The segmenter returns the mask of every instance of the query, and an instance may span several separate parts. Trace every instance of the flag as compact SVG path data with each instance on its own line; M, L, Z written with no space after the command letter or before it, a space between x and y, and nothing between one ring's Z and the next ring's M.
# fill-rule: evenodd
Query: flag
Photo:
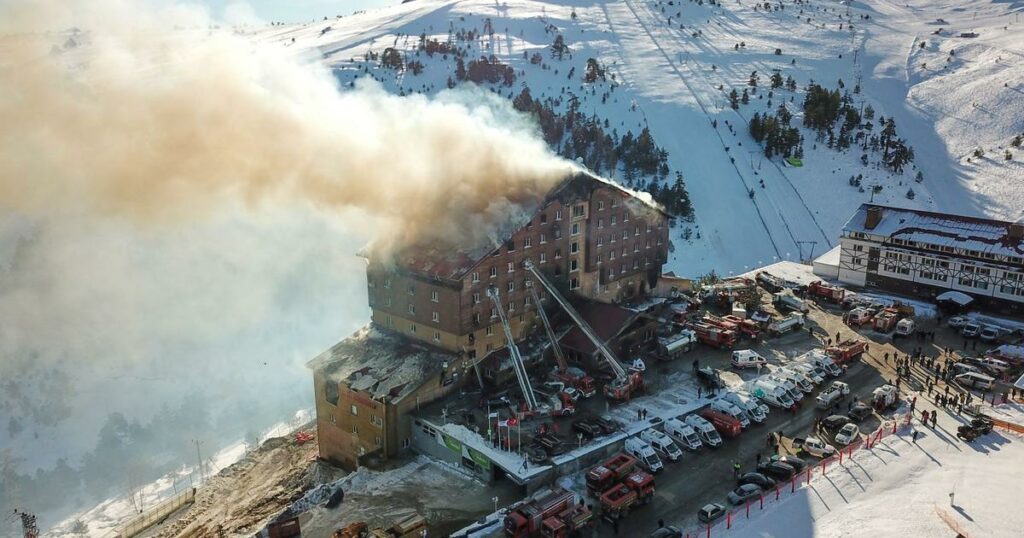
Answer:
M514 417L507 419L507 426L512 427L510 426L514 426L518 424L518 420Z
M491 418L498 418L499 416L500 415L496 412L493 412L488 415L489 420Z
M498 421L497 425L499 428L502 427L507 427L509 426L509 422L514 420L515 419L510 419L506 421Z

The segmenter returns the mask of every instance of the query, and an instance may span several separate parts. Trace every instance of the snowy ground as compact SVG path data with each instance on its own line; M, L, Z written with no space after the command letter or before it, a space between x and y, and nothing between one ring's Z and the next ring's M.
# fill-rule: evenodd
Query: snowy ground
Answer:
M668 150L670 167L683 173L696 211L696 223L680 225L668 269L690 277L712 270L733 275L774 261L807 259L828 249L854 208L871 196L848 185L849 176L863 174L863 185L881 185L876 202L1014 219L1024 216L1024 154L1009 162L1002 158L1014 135L1024 132L1024 38L1016 16L1024 7L1021 2L952 0L895 2L785 2L782 10L759 9L750 1L710 3L641 1L421 0L310 24L245 29L257 38L320 57L336 74L342 85L370 75L392 92L438 93L455 70L453 59L415 55L420 34L446 42L451 31L482 30L488 17L495 33L455 45L472 47L469 57L492 54L518 71L515 87L494 86L489 88L510 98L528 85L534 97L576 95L584 112L593 111L621 133L648 125L658 143ZM793 96L796 124L804 85L813 80L833 88L841 78L849 89L859 81L863 91L853 96L855 104L873 106L877 116L896 117L899 135L908 139L918 155L916 165L899 176L860 161L860 150L841 152L825 148L806 130L804 168L786 168L774 160L761 159L755 142L746 133L746 121L757 111L768 109L764 90L737 111L727 106L725 95L732 88L743 89L752 70L761 73L762 85L773 70L797 79L797 93L776 89L775 103ZM389 70L362 59L369 51L380 53L389 45L424 63L423 74ZM588 56L604 64L616 80L587 86L578 79ZM559 32L573 51L563 60L552 59L548 46ZM544 63L535 66L522 56L540 52ZM980 146L986 156L966 160ZM977 38L957 37L968 30L979 33ZM911 186L917 195L912 201L903 196ZM573 67L578 75L570 82L565 74ZM913 181L918 169L924 174L923 183Z
M779 504L747 520L739 513L729 536L767 538L812 536L819 538L865 536L953 536L959 531L965 536L1009 537L1018 535L1024 522L1015 497L1005 493L1017 491L1024 476L1024 438L999 430L970 444L955 440L955 427L959 424L943 414L937 431L918 427L922 434L915 445L907 434L888 437L875 449L855 453L854 460L816 480ZM951 507L950 492L954 493Z

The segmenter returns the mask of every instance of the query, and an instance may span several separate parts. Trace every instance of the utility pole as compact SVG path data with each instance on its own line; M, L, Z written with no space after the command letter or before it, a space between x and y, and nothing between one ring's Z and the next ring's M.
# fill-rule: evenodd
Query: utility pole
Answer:
M200 440L192 440L196 448L198 468L200 478L200 482L205 481L205 475L203 462L201 456L200 448L201 442Z
M21 521L24 538L39 538L39 530L37 524L37 519L35 515L22 510L14 509L14 515L19 516Z

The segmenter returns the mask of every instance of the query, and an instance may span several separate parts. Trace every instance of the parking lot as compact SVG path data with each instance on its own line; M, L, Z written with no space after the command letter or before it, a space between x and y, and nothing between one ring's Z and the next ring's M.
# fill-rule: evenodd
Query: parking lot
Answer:
M733 476L733 462L740 462L741 472L754 471L758 455L767 459L771 450L767 442L769 432L782 432L783 440L779 450L780 455L793 454L792 438L812 436L816 420L827 417L827 412L815 408L813 397L830 381L826 381L793 413L774 408L764 424L753 424L735 439L726 439L722 447L716 449L704 447L698 453L687 452L679 462L666 463L666 468L656 475L656 492L654 500L619 522L619 534L629 536L646 535L654 530L659 519L678 526L690 527L697 524L697 511L707 503L716 502L728 506L726 495L737 486ZM869 341L869 349L860 360L852 362L845 374L838 379L850 385L850 395L841 401L839 412L844 413L854 398L868 400L873 390L883 384L894 382L896 357L905 357L919 347L924 356L941 358L951 363L963 356L977 356L985 349L985 343L963 338L959 332L933 319L918 319L918 330L934 334L934 339L904 338L895 341L868 328L855 330L842 322L842 310L831 305L812 306L807 320L814 336L805 331L763 341L753 346L741 342L736 349L751 347L769 360L769 367L782 364L804 352L833 340L855 337ZM730 353L699 346L682 359L687 362L698 359L702 365L729 370ZM918 391L924 393L929 380L934 381L934 374L916 363L901 381L901 392ZM963 388L940 380L935 386L934 395L965 393ZM724 379L731 387L754 376L752 372L722 374ZM859 424L861 433L872 432L880 423L882 418L874 414ZM605 521L596 529L599 536L615 536L614 528ZM648 376L656 390L667 388L662 381L672 376ZM999 394L1006 391L1006 385L998 383L994 391ZM803 454L803 459L813 463L819 459ZM833 443L833 433L822 437L826 442ZM945 348L953 349L953 355L944 355Z

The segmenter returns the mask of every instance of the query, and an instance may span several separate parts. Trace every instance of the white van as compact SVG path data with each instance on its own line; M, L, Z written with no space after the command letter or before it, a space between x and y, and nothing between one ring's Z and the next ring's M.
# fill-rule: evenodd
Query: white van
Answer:
M743 350L737 350L732 352L732 358L731 363L732 367L741 369L748 368L755 368L762 367L768 362L755 351L748 349Z
M664 433L653 428L641 432L640 438L650 444L653 449L657 452L659 456L671 462L677 461L681 458L682 453L678 446Z
M740 424L742 429L747 429L750 425L750 421L744 411L739 407L724 399L717 399L712 402L710 407L714 410L722 412L736 419Z
M791 380L786 377L779 375L777 371L767 376L768 381L784 389L790 397L795 401L802 401L803 397L803 392L799 389L796 386Z
M697 433L704 444L713 447L718 447L722 445L722 440L718 432L710 422L703 418L697 415L692 414L686 416L684 421L692 427Z
M825 379L817 369L812 365L804 363L795 363L788 365L788 367L804 375L815 385L821 384Z
M723 398L746 412L750 420L756 423L762 423L767 419L768 407L758 402L748 394L744 393L731 392L727 392Z
M782 408L787 409L793 406L794 402L784 387L779 386L767 380L759 380L754 383L752 394L762 400L771 405Z
M805 393L810 393L814 391L815 385L811 379L798 370L787 367L775 371L774 373L784 378L789 380L801 391Z
M914 333L916 327L913 319L909 318L904 318L897 323L895 331L897 335L908 336Z
M976 372L969 372L955 376L954 379L957 383L964 387L985 390L990 390L995 382L995 378Z
M988 367L993 368L1000 371L1004 371L1009 369L1010 365L1005 361L989 357L985 357L980 360L982 364Z
M833 377L838 377L844 372L834 361L832 358L820 351L815 351L808 354L808 362L821 368Z
M639 464L647 471L653 473L659 472L664 467L658 455L650 444L637 437L631 437L625 440L624 451L637 459Z
M694 428L677 418L671 418L665 422L664 426L666 434L681 446L690 450L700 450L702 443Z

